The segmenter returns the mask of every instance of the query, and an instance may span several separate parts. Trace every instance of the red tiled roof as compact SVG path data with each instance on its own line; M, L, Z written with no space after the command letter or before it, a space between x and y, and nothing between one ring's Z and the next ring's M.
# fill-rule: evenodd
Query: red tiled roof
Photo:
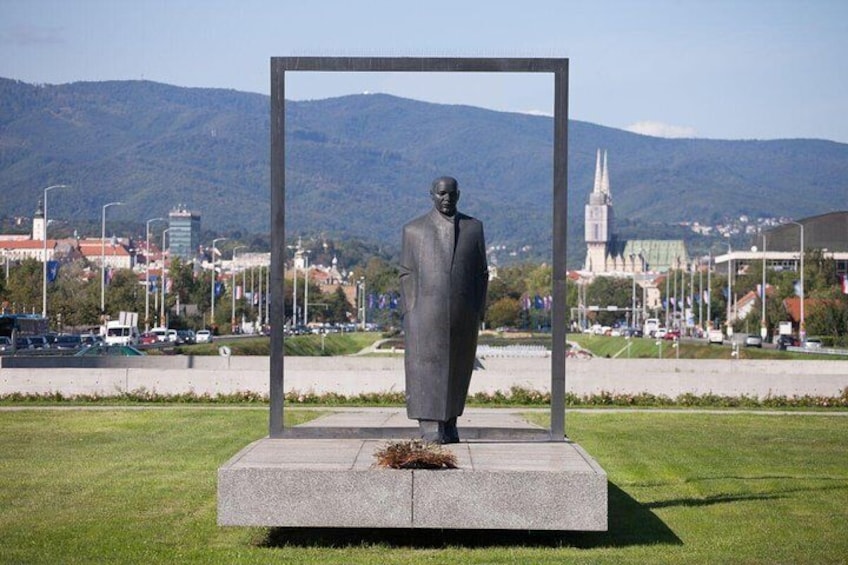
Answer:
M4 241L0 242L0 249L41 249L44 244L43 240L12 240L10 241ZM47 239L47 248L54 248L57 244L57 240L53 240Z
M801 302L800 297L794 296L796 297L790 297L783 300L783 306L790 318L794 322L800 322L800 306ZM812 299L805 298L804 302L805 310L805 317L810 313L811 309L821 304L825 304L829 302L828 300Z
M100 241L93 242L91 241L79 241L79 249L82 254L87 257L100 257L102 249ZM110 241L107 241L105 245L105 254L108 256L125 256L129 255L128 250L121 244L117 244L113 247Z

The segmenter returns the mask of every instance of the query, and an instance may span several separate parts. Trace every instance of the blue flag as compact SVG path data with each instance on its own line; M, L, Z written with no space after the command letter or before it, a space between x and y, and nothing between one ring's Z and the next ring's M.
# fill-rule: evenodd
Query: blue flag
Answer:
M47 280L50 284L55 281L58 275L59 266L59 262L54 260L48 260L47 263Z

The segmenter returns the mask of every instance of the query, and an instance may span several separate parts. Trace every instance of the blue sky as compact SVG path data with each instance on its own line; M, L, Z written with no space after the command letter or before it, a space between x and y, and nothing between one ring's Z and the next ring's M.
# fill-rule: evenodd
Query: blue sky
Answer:
M701 0L642 0L402 1L240 0L0 0L0 76L35 83L144 79L182 86L223 88L268 94L270 56L296 55L566 57L570 59L570 118L656 135L735 139L819 138L848 143L848 4L843 0ZM384 92L432 102L467 104L506 111L552 113L552 81L549 76L344 74L301 73L286 80L289 99L315 99L362 92Z

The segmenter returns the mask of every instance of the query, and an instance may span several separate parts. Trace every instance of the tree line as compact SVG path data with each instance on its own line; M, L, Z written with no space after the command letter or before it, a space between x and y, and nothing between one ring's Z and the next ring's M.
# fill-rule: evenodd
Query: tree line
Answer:
M244 288L233 300L232 277L222 276L216 290L215 320L211 320L212 272L196 269L194 263L174 259L169 265L164 309L168 320L161 320L161 289L157 285L149 296L150 326L166 324L175 328L216 328L222 332L231 332L234 312L235 322L266 323L268 267L238 273L236 283ZM496 268L497 275L490 281L485 319L486 327L543 330L550 328L552 273L551 265L527 263ZM806 303L806 334L820 336L836 345L848 345L848 295L843 294L835 262L816 249L805 253L804 284ZM101 324L99 267L82 258L63 262L55 279L47 285L48 315L52 329L82 328ZM695 323L724 327L728 309L727 273L713 273L708 279L706 274L671 270L658 284L662 306L647 313L660 318L678 302L681 310L690 307ZM376 301L358 297L353 305L340 285L324 287L315 280L309 280L309 322L336 324L360 320L360 307L365 306L366 319L385 328L399 328L401 313L396 301ZM6 262L4 275L0 277L0 301L6 312L39 313L42 305L42 264L33 258L14 263ZM597 277L582 289L571 279L566 280L566 306L573 317L582 300L583 305L616 306L623 311L635 302L638 310L643 312L642 293L630 278ZM142 327L146 308L144 278L128 268L111 271L105 290L105 313L114 318L121 311L138 312ZM398 267L390 257L370 256L352 266L346 277L347 284L364 284L364 295L399 297ZM783 300L798 295L799 272L768 270L766 274L768 288L765 325L770 336L776 334L779 322L790 319ZM762 264L754 261L744 272L734 273L732 288L735 299L758 289L762 282ZM732 324L736 332L759 333L763 306L758 296L756 306ZM599 311L588 313L589 322L604 325L629 324L624 312ZM294 321L292 273L287 273L284 301L286 324ZM299 271L298 320L303 322L304 278Z

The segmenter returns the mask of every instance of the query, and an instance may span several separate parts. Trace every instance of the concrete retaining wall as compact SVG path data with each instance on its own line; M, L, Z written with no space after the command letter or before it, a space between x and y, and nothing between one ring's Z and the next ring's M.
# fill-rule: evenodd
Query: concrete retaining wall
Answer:
M568 359L566 389L580 396L606 391L621 394L649 393L674 397L684 393L757 396L838 396L848 385L848 361L798 361L610 359ZM64 395L112 395L122 392L145 390L162 394L227 394L249 391L267 395L269 387L269 360L265 357L176 357L161 357L97 359L77 359L81 364L62 368L35 366L24 367L23 358L4 358L0 374L0 396L14 393L35 394L60 393ZM403 358L399 357L289 357L285 359L285 390L320 394L330 392L346 395L404 390ZM482 367L474 372L470 393L507 391L514 386L542 392L550 391L550 358L493 358L481 360Z

